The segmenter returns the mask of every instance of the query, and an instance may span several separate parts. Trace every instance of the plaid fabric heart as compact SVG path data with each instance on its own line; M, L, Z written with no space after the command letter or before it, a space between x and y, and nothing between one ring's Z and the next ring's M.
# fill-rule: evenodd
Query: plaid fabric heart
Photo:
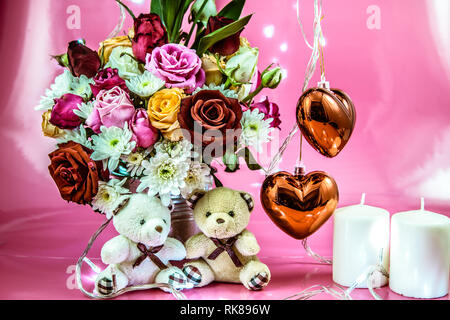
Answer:
M266 273L261 273L256 276L252 278L248 284L251 290L256 291L262 290L268 283L269 280Z
M113 293L114 293L114 285L113 280L112 280L105 277L100 280L99 281L97 285L98 287L98 292L103 295L109 295Z
M193 266L188 266L184 267L183 271L187 278L190 283L194 284L194 286L196 286L200 284L202 280L202 276L198 268L197 268Z
M176 273L171 274L169 277L168 283L174 287L177 288L184 288L186 285L186 277L182 274L176 272Z

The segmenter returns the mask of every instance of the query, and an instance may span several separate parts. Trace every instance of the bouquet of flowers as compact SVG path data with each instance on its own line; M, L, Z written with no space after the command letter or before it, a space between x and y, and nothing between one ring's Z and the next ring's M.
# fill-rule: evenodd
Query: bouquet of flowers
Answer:
M44 95L37 109L44 111L42 126L44 135L57 139L57 150L51 153L49 170L64 200L84 205L91 205L95 211L111 216L118 205L134 192L147 192L151 196L158 195L167 207L173 197L186 197L196 189L205 189L214 183L220 185L213 162L222 161L230 173L239 170L239 157L245 158L250 170L262 169L254 160L250 149L261 151L261 145L270 141L270 133L280 125L278 106L268 101L254 103L254 97L265 88L275 89L282 79L282 69L271 65L262 72L258 72L259 49L240 36L252 16L240 17L245 1L232 1L217 13L214 0L152 0L151 12L137 16L121 1L116 2L134 18L134 25L126 35L113 37L103 41L96 52L88 47L83 39L69 42L67 53L53 57L64 69ZM187 32L182 29L182 22L188 10L191 29Z

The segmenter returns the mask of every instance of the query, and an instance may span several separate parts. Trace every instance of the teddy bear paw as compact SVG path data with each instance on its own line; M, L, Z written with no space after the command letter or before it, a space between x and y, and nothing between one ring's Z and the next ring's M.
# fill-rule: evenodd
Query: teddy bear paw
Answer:
M202 279L202 275L199 270L199 269L194 266L191 266L189 265L184 267L183 272L186 275L188 282L192 283L194 286L198 286L201 283Z
M255 276L249 281L248 285L251 290L256 291L262 290L268 284L269 280L269 279L266 273L264 272L262 273L260 273Z

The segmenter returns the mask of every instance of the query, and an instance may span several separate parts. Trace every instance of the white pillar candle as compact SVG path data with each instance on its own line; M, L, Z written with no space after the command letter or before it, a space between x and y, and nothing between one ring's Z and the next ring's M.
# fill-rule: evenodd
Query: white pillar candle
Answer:
M366 205L364 205L365 199L365 193L362 198L361 204L337 209L334 216L333 264L333 281L340 285L348 287L352 286L370 267L380 264L388 271L389 249L389 231L390 215L388 211L384 209ZM388 279L379 273L375 274L373 280L373 287L380 287L387 284ZM357 288L367 288L367 283L365 282L358 285Z
M392 218L391 241L390 289L397 293L408 297L419 298L436 298L444 296L449 292L450 244L450 219L443 215L424 210L423 198L421 210L397 213Z

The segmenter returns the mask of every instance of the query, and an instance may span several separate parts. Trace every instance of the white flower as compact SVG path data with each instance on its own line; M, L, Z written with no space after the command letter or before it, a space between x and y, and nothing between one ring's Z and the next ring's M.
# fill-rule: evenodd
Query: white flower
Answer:
M267 120L264 120L265 114L256 109L252 111L250 110L244 112L241 122L242 128L242 133L240 138L241 143L247 146L253 146L260 153L262 144L270 141L270 134L274 129L270 127L270 123L273 121L273 117Z
M82 145L90 149L92 149L92 143L87 136L87 134L86 130L83 125L80 125L80 127L76 129L72 130L65 130L65 135L57 140L58 144L65 143L71 141L73 141Z
M225 89L225 85L223 84L219 86L218 86L213 83L209 84L211 85L205 85L202 87L195 90L192 95L194 95L201 91L206 90L217 90L221 92L225 97L231 98L238 99L238 94L233 90Z
M92 204L93 210L97 210L105 214L109 220L112 216L112 214L121 203L125 200L130 197L131 193L128 189L123 187L127 179L126 178L121 181L116 179L111 179L108 183L101 181L99 183L99 187L97 195L93 199Z
M141 183L137 189L137 192L141 192L148 188L148 193L150 197L159 194L161 200L166 207L171 203L171 195L176 196L181 195L181 190L186 186L185 179L187 177L189 168L189 163L178 158L171 158L167 153L161 153L148 160L143 160L142 165L145 169L143 178L141 178Z
M78 105L78 109L74 109L73 112L75 114L82 119L86 120L87 119L89 118L94 109L94 102L92 101L88 101L90 102L80 104Z
M70 94L71 93L77 95L81 97L86 100L90 98L92 94L92 90L91 89L90 84L95 84L94 80L90 78L88 78L84 75L82 75L78 78L76 77L72 77L71 88Z
M126 157L121 158L127 163L127 171L130 175L133 178L141 176L144 170L144 167L142 166L142 162L147 158L150 153L150 149L146 149L142 152L136 152L132 153Z
M105 67L109 67L113 68L118 69L119 76L125 80L128 80L134 77L142 74L142 72L140 71L138 62L132 58L133 52L131 47L126 47L120 46L113 49L109 58L109 60Z
M241 46L239 50L227 61L225 72L235 81L242 83L249 83L253 77L254 73L256 72L258 59L259 55L259 48L251 48L247 46Z
M129 80L126 81L127 87L134 93L141 97L146 98L151 96L163 87L165 86L165 81L157 77L150 72L146 70L143 74L133 77Z
M128 124L126 123L123 129L114 126L109 128L102 126L100 134L92 136L94 153L90 156L93 161L108 160L108 169L112 172L118 167L120 158L123 155L128 155L135 149L136 143L135 141L130 141L132 137L132 132L128 128Z
M55 82L50 86L50 89L47 89L45 95L41 97L40 105L35 108L37 110L51 110L55 104L54 99L62 97L65 94L70 93L81 96L82 98L87 99L92 95L90 84L96 83L92 80L83 75L79 78L73 76L70 71L66 69L63 73L55 78Z
M45 96L42 96L40 103L41 104L34 109L38 110L51 110L55 104L53 99L59 98L66 93L70 93L71 84L73 76L67 68L63 73L56 77L54 83L50 87L50 89L46 89Z
M205 190L212 185L210 168L206 164L197 162L191 162L188 172L187 176L185 179L185 187L181 189L181 195L186 199L193 191L198 190Z
M157 154L166 154L172 158L177 158L181 161L184 161L190 158L194 158L197 156L192 150L193 146L190 142L186 140L182 140L178 142L173 142L169 140L164 140L164 141L156 143L154 147Z

